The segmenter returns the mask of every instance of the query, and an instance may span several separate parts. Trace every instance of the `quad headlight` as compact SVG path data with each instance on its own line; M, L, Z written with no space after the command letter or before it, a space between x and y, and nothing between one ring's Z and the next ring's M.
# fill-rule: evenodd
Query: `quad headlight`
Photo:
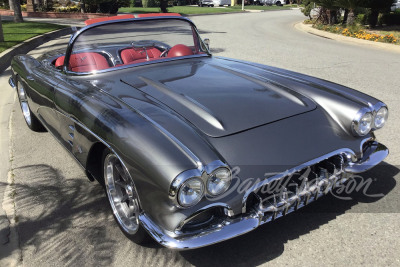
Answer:
M229 187L231 183L232 177L231 173L229 169L222 167L224 168L219 168L212 172L207 181L207 192L212 196L216 196L221 194L225 192Z
M205 189L204 186L203 181L198 177L194 177L185 181L180 187L178 193L178 200L179 204L183 207L188 207L192 206L196 204L200 201L204 194Z
M378 102L375 106L368 108L362 108L360 109L352 123L352 128L354 133L359 136L363 136L367 135L370 131L382 128L385 124L388 118L388 109L384 103Z
M360 136L364 136L368 134L372 128L373 120L373 116L371 112L366 112L362 110L360 110L360 111L357 115L357 116L353 121L353 130Z
M382 128L385 124L388 118L388 109L385 107L381 107L377 112L374 119L374 124L376 129L378 129Z
M232 181L232 173L227 164L219 160L217 160L196 169L190 169L180 173L171 183L168 194L174 205L179 208L189 208L199 203L205 195L212 198L220 195L227 191Z

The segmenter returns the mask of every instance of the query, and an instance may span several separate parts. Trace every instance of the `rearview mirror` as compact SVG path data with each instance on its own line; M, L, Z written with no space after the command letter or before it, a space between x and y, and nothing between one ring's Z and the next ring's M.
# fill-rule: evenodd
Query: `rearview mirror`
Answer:
M205 45L206 43L207 49L209 49L210 43L210 39L206 38L204 40Z

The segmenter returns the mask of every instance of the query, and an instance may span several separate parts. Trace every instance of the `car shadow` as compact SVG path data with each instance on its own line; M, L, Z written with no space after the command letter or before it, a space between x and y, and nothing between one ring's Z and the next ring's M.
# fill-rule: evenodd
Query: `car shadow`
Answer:
M16 211L15 217L20 246L25 253L31 254L32 250L39 252L34 256L37 262L62 262L68 264L87 262L88 258L93 263L104 264L108 265L112 263L113 255L112 249L117 239L107 233L108 229L104 226L106 221L112 223L113 219L101 186L97 184L93 187L88 180L78 179L67 180L55 169L47 165L31 165L13 169L14 179L14 199ZM82 250L82 246L91 246Z
M328 223L346 212L359 213L400 212L400 201L397 197L400 191L396 185L395 176L399 174L400 170L396 167L383 162L371 170L363 174L363 181L371 178L373 182L364 193L365 185L358 190L354 190L350 194L346 194L345 192L330 194L312 203L300 210L266 224L251 232L236 238L210 246L194 250L182 251L180 253L187 261L196 266L208 266L211 264L219 266L253 266L265 263L278 257L284 253L286 243L291 240L297 239L303 235L307 234L323 225ZM361 179L355 179L358 183L358 185L362 184ZM342 199L339 197L346 197L349 199ZM396 192L388 193L395 189Z
M261 227L245 235L210 246L188 251L177 251L164 248L155 242L151 242L144 246L137 245L123 235L114 220L102 187L97 183L91 183L83 177L79 177L66 179L59 171L46 164L23 166L12 170L15 175L15 199L17 211L17 229L24 255L29 254L36 262L59 263L73 265L85 262L91 265L107 265L134 262L140 265L184 266L190 263L197 266L216 265L252 266L265 263L282 255L285 250L285 243L298 238L333 220L338 216L347 212L399 212L398 192L392 192L396 187L395 177L400 171L397 167L383 163L363 175L375 179L366 192L369 196L365 195L362 190L348 194L337 194L341 196L350 196L351 200L343 200L334 195L328 195L300 210Z

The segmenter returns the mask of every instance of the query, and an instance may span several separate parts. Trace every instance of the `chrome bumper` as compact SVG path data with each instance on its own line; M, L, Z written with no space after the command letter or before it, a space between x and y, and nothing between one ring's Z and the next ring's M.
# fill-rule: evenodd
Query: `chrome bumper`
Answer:
M249 211L233 218L228 217L221 223L203 231L193 234L179 235L172 232L165 231L158 226L147 216L143 214L140 217L141 224L156 241L167 248L183 250L203 247L236 237L251 231L263 224L292 212L316 200L323 195L327 193L338 184L343 183L347 178L346 174L359 173L367 170L378 164L385 159L389 152L385 146L376 142L372 142L365 150L362 159L354 161L348 162L347 166L333 175L320 179L312 185L308 185L300 190L296 190L296 194L289 196L286 192L284 198L280 197L278 202L274 196L274 203L268 206L261 205L254 210ZM348 159L355 158L355 154L348 149L337 150ZM337 151L315 160L326 159L337 153ZM278 174L278 178L283 176ZM248 195L244 197L246 201ZM263 186L259 184L255 186ZM251 190L255 190L254 186Z

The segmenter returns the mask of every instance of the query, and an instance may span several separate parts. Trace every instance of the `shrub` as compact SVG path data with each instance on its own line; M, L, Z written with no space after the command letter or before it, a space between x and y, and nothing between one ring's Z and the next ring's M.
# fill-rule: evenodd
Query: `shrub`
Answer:
M381 15L378 19L378 24L381 25L400 25L400 12L397 12L393 13L386 13Z
M159 5L159 1L153 0L142 0L142 5L144 8L151 7L158 7Z
M74 5L70 5L72 6L67 6L65 7L61 6L54 8L55 12L68 13L73 13L80 12L80 6Z

